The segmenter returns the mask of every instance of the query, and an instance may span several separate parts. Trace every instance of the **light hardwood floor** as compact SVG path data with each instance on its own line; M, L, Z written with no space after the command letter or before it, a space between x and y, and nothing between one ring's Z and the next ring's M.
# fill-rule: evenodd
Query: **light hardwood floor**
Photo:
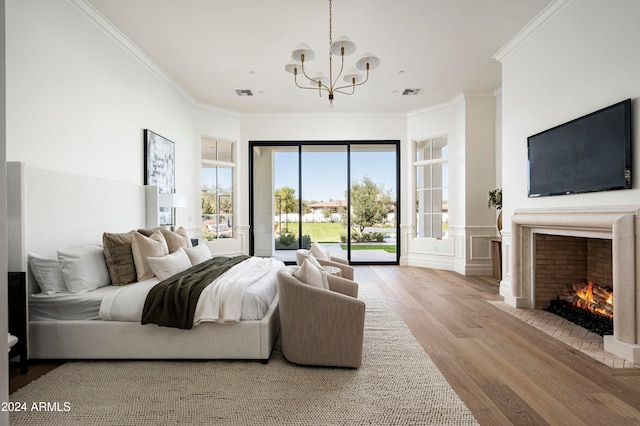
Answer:
M613 370L489 304L487 300L502 300L498 293L498 282L490 277L466 277L455 273L416 267L382 266L356 266L356 280L374 282L382 291L457 393L482 425L640 425L640 370ZM10 369L10 393L32 380L56 367L59 363L32 363L28 374L20 377L18 369Z

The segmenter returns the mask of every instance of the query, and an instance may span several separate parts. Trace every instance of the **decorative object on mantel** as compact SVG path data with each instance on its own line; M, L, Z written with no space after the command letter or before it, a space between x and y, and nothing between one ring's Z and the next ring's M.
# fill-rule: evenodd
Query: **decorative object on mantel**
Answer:
M497 227L499 232L503 231L502 230L502 210L501 212L502 204L502 188L497 188L488 192L488 208L495 207L499 212L497 220Z
M304 89L318 90L320 97L327 93L329 100L329 106L333 107L334 92L349 95L355 94L355 87L362 85L368 81L370 70L375 69L381 61L370 53L365 53L363 57L357 61L356 66L360 71L366 72L365 78L354 68L349 69L343 77L343 81L347 83L341 86L338 85L338 81L342 75L344 68L344 57L353 54L357 47L347 36L339 36L334 43L332 36L332 1L329 0L329 77L322 73L318 73L311 77L306 73L305 62L314 59L315 53L307 43L300 43L292 52L292 60L285 67L286 71L294 74L294 81L297 87ZM334 54L340 56L340 66L338 74L334 77L332 59ZM309 80L310 86L300 85L296 79L299 73Z
M173 142L145 128L144 133L144 185L156 185L160 194L168 194L175 193L175 148ZM159 225L170 225L175 224L175 210L168 206L161 206L159 216Z

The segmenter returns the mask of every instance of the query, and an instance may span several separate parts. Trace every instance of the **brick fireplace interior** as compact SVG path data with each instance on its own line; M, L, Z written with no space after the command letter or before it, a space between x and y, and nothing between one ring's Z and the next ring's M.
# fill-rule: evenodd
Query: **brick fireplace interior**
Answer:
M570 288L575 283L586 283L590 281L604 287L613 287L612 239L607 239L541 234L535 234L535 309L543 309L549 306L550 301L556 299L563 289Z
M500 292L506 303L516 308L542 308L558 295L565 286L570 286L578 279L591 279L602 286L613 287L613 335L604 335L604 347L608 352L640 365L640 206L612 206L610 207L585 208L524 209L515 211L511 218L511 234L503 242L503 250L507 271L503 276ZM549 289L548 279L553 274L553 281L563 281Z

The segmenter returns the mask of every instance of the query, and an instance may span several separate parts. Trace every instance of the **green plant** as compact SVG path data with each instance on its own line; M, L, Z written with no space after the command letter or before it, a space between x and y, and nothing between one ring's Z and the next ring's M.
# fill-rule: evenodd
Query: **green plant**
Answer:
M489 191L488 200L488 208L495 206L497 210L501 210L502 206L502 188L496 188L496 189Z
M280 250L297 249L298 247L297 235L293 233L284 234L279 237L275 240L275 249ZM302 238L301 245L302 248L310 248L311 244L311 240L310 236L305 234Z

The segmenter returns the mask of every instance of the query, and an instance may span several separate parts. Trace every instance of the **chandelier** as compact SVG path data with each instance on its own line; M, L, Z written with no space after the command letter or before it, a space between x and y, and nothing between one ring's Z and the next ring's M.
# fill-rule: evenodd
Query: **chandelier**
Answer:
M355 94L355 88L367 82L369 77L369 71L375 69L380 63L379 58L367 52L362 58L357 61L356 68L350 68L343 76L344 66L344 57L353 54L357 47L347 36L342 36L333 41L332 36L332 1L329 0L329 76L319 72L310 78L304 63L315 58L315 53L307 43L300 43L292 52L292 59L285 67L286 71L294 74L294 81L297 87L303 89L318 90L320 96L328 95L330 107L333 107L334 93L339 93L347 95ZM334 79L333 72L333 55L340 55L340 66L339 71ZM302 85L297 81L300 73L309 81L309 85ZM341 75L345 84L339 82ZM358 70L366 73L364 77Z

